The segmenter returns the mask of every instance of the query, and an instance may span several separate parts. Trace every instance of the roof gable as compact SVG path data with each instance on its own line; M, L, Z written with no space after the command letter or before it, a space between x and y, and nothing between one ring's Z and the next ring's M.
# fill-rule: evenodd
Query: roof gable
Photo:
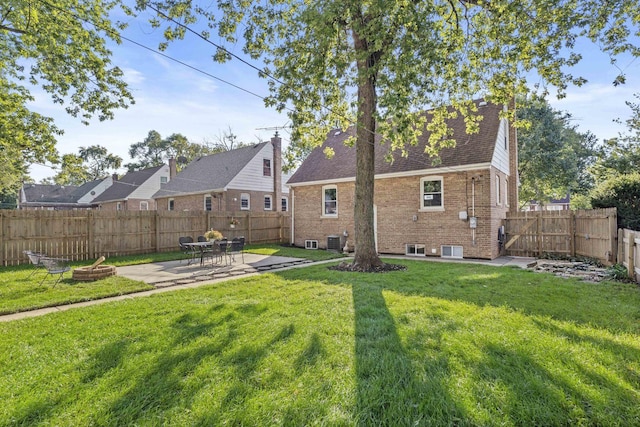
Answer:
M153 198L176 196L182 194L205 192L213 190L222 190L232 181L255 156L262 152L263 147L270 142L262 142L262 143L237 149L200 157L192 161L172 179L167 183L162 185L160 190L154 194Z
M165 166L164 164L158 166L138 171L129 172L119 179L114 181L112 185L101 194L96 197L92 202L102 202L126 199L128 197L138 188Z
M23 203L76 203L78 198L76 195L80 187L71 185L60 185L38 184L25 184L23 188L25 199Z
M375 174L378 175L415 172L438 168L457 167L467 165L491 163L500 126L500 114L502 107L492 104L479 104L478 111L483 117L479 124L479 133L467 135L463 116L446 121L453 133L453 137L456 141L456 147L442 149L439 154L439 162L434 165L434 159L424 152L430 133L426 131L420 136L417 145L405 147L409 155L403 157L400 151L391 152L392 163L384 159L389 151L389 142L382 143L380 136L376 134L375 157ZM345 133L338 130L332 130L322 146L313 150L290 179L287 184L355 178L356 152L355 146L349 147L344 144L348 137L355 136L355 127L351 126ZM323 151L326 147L332 148L335 154L331 159L327 158Z

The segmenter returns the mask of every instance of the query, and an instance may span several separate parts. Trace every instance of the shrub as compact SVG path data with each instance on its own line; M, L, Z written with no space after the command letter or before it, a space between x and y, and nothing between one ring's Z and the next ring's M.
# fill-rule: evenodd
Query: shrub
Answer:
M591 195L591 203L594 208L604 208L617 207L618 223L619 227L635 230L640 230L640 173L635 173L627 174L608 179L596 187Z

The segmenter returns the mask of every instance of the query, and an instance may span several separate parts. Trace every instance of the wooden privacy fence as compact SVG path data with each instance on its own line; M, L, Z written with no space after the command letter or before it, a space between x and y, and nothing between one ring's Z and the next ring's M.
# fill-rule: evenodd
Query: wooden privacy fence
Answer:
M597 259L607 266L617 262L617 212L616 208L603 209L568 211L542 211L509 213L505 221L505 250L507 255L539 257L546 253L562 254L569 256L582 256Z
M290 214L275 212L235 214L187 211L122 211L116 212L94 211L36 211L0 210L0 265L13 265L28 262L23 250L42 252L50 256L63 257L73 260L90 260L102 257L172 251L178 250L178 239L182 236L191 236L195 239L211 228L221 231L228 238L244 236L247 244L289 242L290 230ZM232 218L239 223L232 228L230 223Z
M618 256L617 263L625 266L626 267L630 277L637 282L640 282L640 231L634 231L626 229L618 229Z

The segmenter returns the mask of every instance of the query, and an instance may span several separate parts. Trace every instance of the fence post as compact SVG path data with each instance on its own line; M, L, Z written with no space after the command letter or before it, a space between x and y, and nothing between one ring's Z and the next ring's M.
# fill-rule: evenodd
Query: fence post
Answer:
M635 233L631 231L629 233L627 245L627 257L628 269L629 277L635 281L635 258L634 254L635 240Z
M620 228L619 230L618 228L618 245L617 260L616 258L617 263L622 265L624 262L624 256L625 252L624 245L624 229Z
M543 248L542 239L542 215L543 211L539 211L541 212L537 212L537 230L536 234L537 238L537 257L541 257L543 252L542 253Z
M617 228L617 210L613 212L616 214L610 213L608 217L609 221L610 237L611 241L610 246L613 253L611 255L610 260L613 264L617 261L619 250L619 246L618 242L615 242L616 237L618 237Z
M87 220L88 242L89 247L88 248L88 259L95 259L94 246L95 234L94 230L95 224L94 218L94 214L93 210L89 210L88 213Z
M576 212L574 211L568 211L570 212L569 221L569 225L570 251L570 255L575 258L576 252L576 246L575 242L576 238L576 224L575 226L576 218Z
M6 246L4 236L4 213L1 209L0 212L0 265L5 266L7 265L6 260Z
M159 212L156 206L155 217L154 225L155 229L155 238L156 242L155 243L155 249L156 253L160 253L160 227L159 223L160 221Z
M247 243L249 243L249 244L253 243L252 238L252 224L251 219L252 221L252 217L248 212L247 214L247 218L248 238Z

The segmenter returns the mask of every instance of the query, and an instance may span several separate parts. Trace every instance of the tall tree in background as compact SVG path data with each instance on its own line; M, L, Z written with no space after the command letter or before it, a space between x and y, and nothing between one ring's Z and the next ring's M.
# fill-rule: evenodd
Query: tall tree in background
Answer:
M528 123L518 134L518 150L519 164L518 169L520 181L519 195L522 206L532 200L545 203L552 199L559 199L570 193L586 194L594 184L587 168L595 160L595 145L597 141L592 133L579 133L571 122L571 115L552 109L546 100L540 97L520 98L518 110L518 118Z
M182 163L188 162L199 156L205 155L214 152L214 150L205 145L190 142L185 136L175 133L166 138L162 138L159 132L151 130L143 141L131 145L129 151L129 155L135 162L129 163L124 165L130 171L139 170L161 165L167 163L170 158L181 159L184 161L177 164L179 170Z
M65 154L62 156L61 169L53 178L53 183L60 185L75 185L79 186L89 181L90 181L88 168L84 165L84 161L79 155L71 154Z
M122 158L116 155L109 153L105 147L98 145L84 147L80 147L77 155L73 154L66 154L62 156L62 163L61 171L53 177L53 183L60 185L81 185L89 181L105 178L111 173L116 171L122 165Z
M189 0L137 2L139 9L154 9L159 19L151 20L156 25L161 26L160 18L167 23L164 34L169 41L183 36L187 32L181 22L192 22L201 14L222 40L235 44L242 31L245 53L266 63L260 75L270 77L271 96L266 103L281 110L291 105L292 139L297 146L307 147L321 144L330 128L338 122L343 129L356 123L355 250L353 269L369 271L382 266L375 249L373 219L374 167L374 146L376 133L390 141L392 150L402 150L405 144L415 144L427 118L414 113L428 106L435 107L428 126L431 136L426 152L436 156L440 149L454 144L444 119L462 113L467 119L467 132L477 132L477 114L470 99L483 92L492 102L508 104L515 94L526 90L525 73L535 69L542 79L563 91L570 82L581 84L584 80L565 71L581 58L572 52L576 39L584 34L614 54L624 51L640 52L625 41L640 19L636 0L604 2L594 0L524 1L500 0L483 1L439 0L412 1L394 0L313 1L283 0L260 1L238 0L217 1L219 10L199 7ZM219 50L214 58L222 62L231 58L229 51ZM453 105L455 112L447 112L447 104Z
M3 174L0 180L0 192L17 190L25 177L28 165L35 162L46 162L57 163L56 137L63 132L54 125L52 119L40 115L30 110L28 104L34 100L29 87L39 86L52 97L54 102L65 106L67 113L87 123L93 116L103 120L112 118L114 109L127 107L133 100L122 77L122 71L110 63L111 52L106 48L106 37L119 42L118 30L124 27L109 20L109 14L120 2L108 0L59 0L51 1L3 0L0 4L0 162L3 166Z

